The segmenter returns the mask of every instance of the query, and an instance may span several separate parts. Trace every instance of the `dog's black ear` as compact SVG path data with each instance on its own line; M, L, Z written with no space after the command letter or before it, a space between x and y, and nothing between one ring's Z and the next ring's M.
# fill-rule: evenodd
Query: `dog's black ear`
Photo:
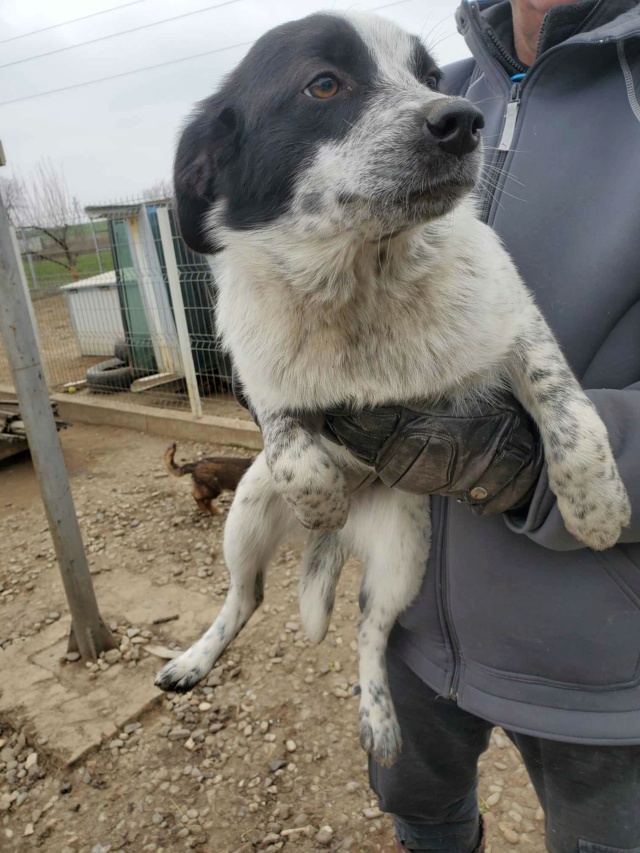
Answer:
M222 108L211 101L202 104L198 112L182 133L174 160L174 182L177 219L182 238L193 251L204 254L214 254L222 249L211 230L211 226L207 222L207 215L217 200L218 194L216 185L220 158L231 143L239 125L235 113L231 108Z

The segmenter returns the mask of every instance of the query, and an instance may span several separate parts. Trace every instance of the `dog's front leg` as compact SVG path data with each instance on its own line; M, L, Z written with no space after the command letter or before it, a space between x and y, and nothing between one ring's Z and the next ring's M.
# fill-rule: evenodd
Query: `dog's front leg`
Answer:
M291 507L299 521L308 529L329 531L341 529L346 522L349 509L349 494L344 474L323 447L317 434L298 418L287 414L272 414L267 416L259 415L267 462L277 489Z
M613 546L630 520L630 504L613 455L605 425L569 367L552 333L541 314L532 306L531 320L525 333L519 340L517 349L510 364L511 379L515 393L537 423L544 445L550 488L557 497L558 507L567 528L575 537L593 549L602 550Z

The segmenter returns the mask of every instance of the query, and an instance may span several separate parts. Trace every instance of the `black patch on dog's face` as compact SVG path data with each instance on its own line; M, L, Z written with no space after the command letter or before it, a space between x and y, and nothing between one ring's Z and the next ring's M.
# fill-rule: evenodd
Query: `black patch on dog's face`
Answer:
M275 28L259 39L216 95L202 102L196 114L182 135L176 156L174 177L180 227L185 241L196 251L211 253L221 249L207 229L206 215L217 201L224 200L224 226L240 231L273 222L287 210L298 178L323 143L342 140L357 123L369 101L381 86L376 60L355 26L341 15L315 14ZM408 67L419 83L436 89L441 73L419 39L414 37ZM303 90L319 75L334 75L341 87L337 95L327 99L309 97ZM311 194L304 200L304 212L314 212L322 197Z
M410 59L410 69L418 81L432 89L438 90L443 75L437 66L435 62L425 47L418 37L414 36L411 38L412 44L412 51Z
M196 116L182 135L176 158L175 181L180 226L186 242L198 251L210 252L220 248L207 241L203 231L204 218L216 199L226 200L226 225L235 229L246 229L272 221L284 211L291 197L294 181L303 164L323 142L341 139L347 134L366 104L366 95L375 78L375 63L365 43L349 21L341 17L324 14L314 14L304 19L279 26L260 38L228 79L220 92L202 103ZM331 99L316 99L304 94L304 89L321 74L333 74L341 84L341 91Z

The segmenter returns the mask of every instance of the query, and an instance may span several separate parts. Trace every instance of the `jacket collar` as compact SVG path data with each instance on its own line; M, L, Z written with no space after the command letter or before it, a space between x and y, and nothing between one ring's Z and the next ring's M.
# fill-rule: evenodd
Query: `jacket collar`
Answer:
M628 37L640 34L640 0L578 0L572 4L555 6L548 12L543 23L538 51L538 56L556 46L579 37L580 41L595 42L603 40L623 40ZM477 59L479 53L488 54L500 63L509 76L527 70L514 55L511 3L507 0L490 0L486 2L463 1L456 14L458 29Z

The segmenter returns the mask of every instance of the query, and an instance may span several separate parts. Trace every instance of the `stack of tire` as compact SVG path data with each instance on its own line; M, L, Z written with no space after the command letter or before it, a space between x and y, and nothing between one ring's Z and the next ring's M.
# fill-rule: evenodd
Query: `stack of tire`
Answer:
M86 376L87 387L91 390L98 393L114 393L128 390L136 377L136 369L130 366L130 350L128 344L124 341L118 341L114 348L114 357L93 366L87 371Z

